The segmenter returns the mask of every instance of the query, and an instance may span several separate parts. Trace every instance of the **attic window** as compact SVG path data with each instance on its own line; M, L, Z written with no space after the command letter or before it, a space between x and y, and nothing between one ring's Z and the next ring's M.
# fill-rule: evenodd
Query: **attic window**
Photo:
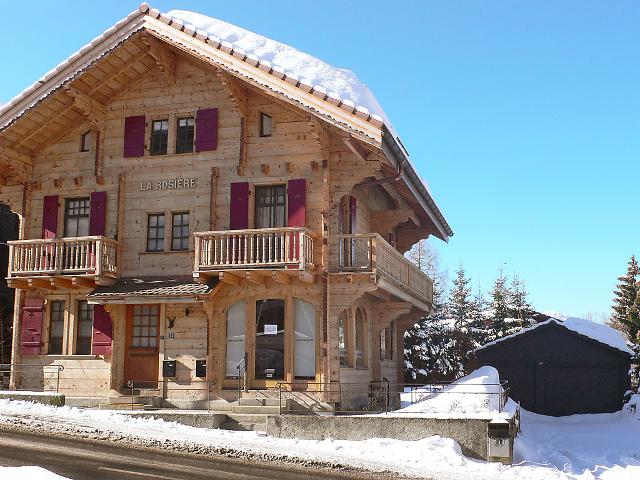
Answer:
M272 120L271 116L261 112L260 115L260 137L268 137L272 135Z
M82 152L86 152L90 151L93 136L91 130L89 130L81 135L80 150Z

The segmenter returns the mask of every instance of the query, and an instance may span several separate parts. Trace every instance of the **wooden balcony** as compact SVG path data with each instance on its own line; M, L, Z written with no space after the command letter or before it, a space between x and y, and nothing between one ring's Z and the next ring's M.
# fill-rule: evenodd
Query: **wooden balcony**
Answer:
M201 280L216 275L222 280L233 283L239 282L242 277L260 283L267 277L271 277L278 281L288 282L294 276L304 281L314 281L315 277L313 273L316 268L313 262L314 249L313 242L314 234L305 227L283 227L276 228L199 232L194 233L195 247L194 278Z
M330 273L364 273L377 275L380 288L407 299L417 300L422 309L431 305L433 296L433 283L430 278L402 254L393 247L377 233L368 233L366 234L343 234L335 236L331 246L337 249L337 254L331 254Z
M111 284L118 275L117 258L119 245L117 241L101 236L91 236L54 239L42 239L9 241L9 263L7 280L11 286L18 288L65 288L85 286L90 287L100 284Z

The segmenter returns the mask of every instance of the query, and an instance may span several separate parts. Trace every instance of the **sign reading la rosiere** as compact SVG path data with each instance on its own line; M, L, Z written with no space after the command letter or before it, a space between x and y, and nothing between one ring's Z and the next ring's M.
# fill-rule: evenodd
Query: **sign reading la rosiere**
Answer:
M176 178L148 181L141 181L139 191L161 190L189 189L197 187L197 178L188 178L176 177Z

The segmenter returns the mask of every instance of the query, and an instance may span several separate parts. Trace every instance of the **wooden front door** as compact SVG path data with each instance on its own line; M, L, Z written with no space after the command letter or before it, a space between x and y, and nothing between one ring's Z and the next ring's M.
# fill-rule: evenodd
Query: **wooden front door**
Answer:
M136 386L154 388L158 379L159 325L160 309L159 305L134 305L127 307L127 327L126 332L124 386L127 387L129 381L133 381Z

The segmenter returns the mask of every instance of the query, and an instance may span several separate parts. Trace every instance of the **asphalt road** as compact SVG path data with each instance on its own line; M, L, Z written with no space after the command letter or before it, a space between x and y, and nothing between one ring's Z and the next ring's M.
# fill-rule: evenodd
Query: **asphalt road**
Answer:
M104 444L97 444L75 439L64 439L41 436L32 433L0 431L0 465L5 466L37 465L63 476L76 480L100 480L104 479L141 480L159 479L164 480L193 480L216 479L234 480L255 479L273 479L282 480L301 479L320 480L364 478L375 478L369 475L358 476L350 473L304 470L294 466L250 463L246 461L204 458L193 455L174 454L168 451L154 451L122 448Z

